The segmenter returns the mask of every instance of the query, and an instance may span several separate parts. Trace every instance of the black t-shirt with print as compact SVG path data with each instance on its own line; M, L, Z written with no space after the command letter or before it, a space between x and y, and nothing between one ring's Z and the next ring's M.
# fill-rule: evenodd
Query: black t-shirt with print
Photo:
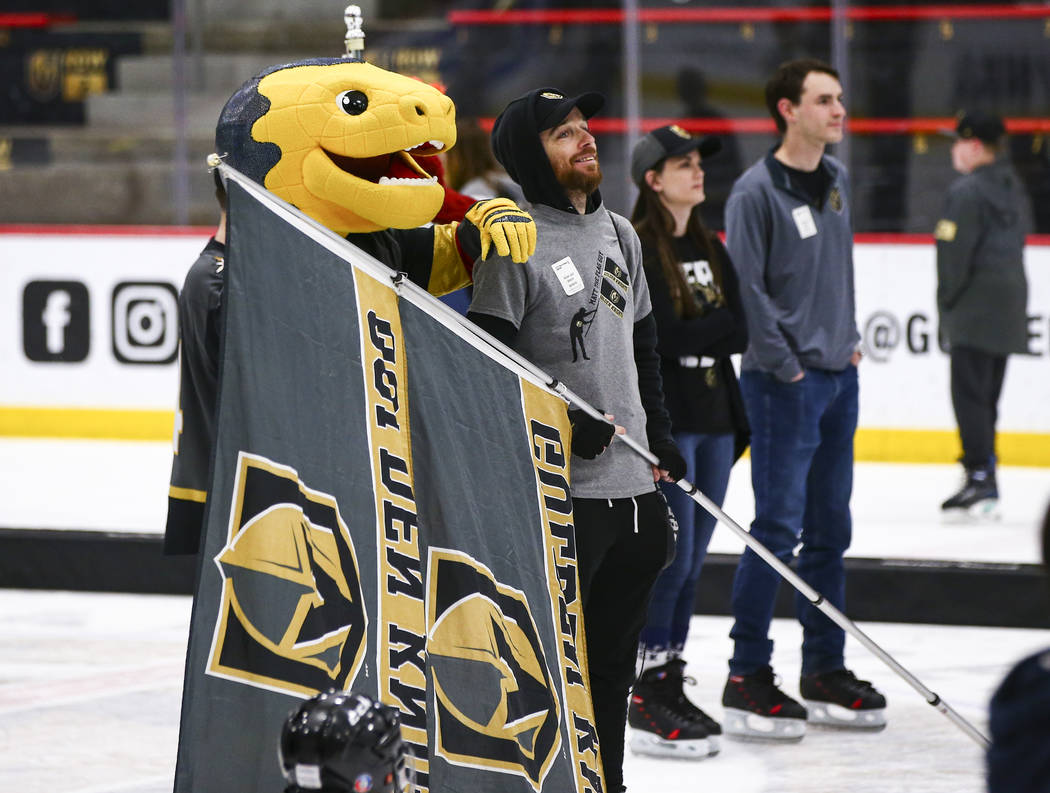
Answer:
M674 252L682 263L697 301L703 310L700 317L684 319L677 315L655 246L643 239L643 257L654 317L656 321L665 401L675 432L730 433L738 429L730 405L729 379L735 377L728 355L742 352L746 346L747 332L736 277L724 246L716 239L712 242L718 262L711 264L706 251L689 236L674 239Z

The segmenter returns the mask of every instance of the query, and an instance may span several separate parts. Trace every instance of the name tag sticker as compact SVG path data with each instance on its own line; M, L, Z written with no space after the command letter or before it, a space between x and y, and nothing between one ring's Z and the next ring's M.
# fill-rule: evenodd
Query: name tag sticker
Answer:
M584 284L582 279L570 257L566 257L561 260L553 264L552 268L566 294L570 296L579 292L584 289Z
M810 209L809 205L802 205L792 210L792 215L801 239L805 239L817 235L817 228Z

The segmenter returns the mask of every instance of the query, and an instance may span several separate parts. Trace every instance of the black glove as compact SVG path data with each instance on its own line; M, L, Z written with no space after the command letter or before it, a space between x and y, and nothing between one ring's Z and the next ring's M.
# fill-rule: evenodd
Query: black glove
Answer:
M667 439L649 443L650 451L659 459L658 468L666 470L673 481L677 481L685 476L687 466L685 461L673 440Z
M667 521L667 550L664 564L661 570L666 570L674 561L676 557L679 532L679 525L675 515L669 504L663 491L659 489L655 490L660 496L666 509Z
M581 409L569 409L568 414L572 427L572 453L584 459L594 459L607 448L615 432L615 426L607 421L595 419Z

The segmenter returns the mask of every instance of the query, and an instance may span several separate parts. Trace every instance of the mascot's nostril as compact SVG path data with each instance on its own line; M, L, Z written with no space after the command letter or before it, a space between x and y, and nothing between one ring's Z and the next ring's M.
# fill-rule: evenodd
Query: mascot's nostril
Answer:
M414 123L418 123L421 118L428 116L427 104L424 100L414 96L405 96L400 101L400 113L405 120Z

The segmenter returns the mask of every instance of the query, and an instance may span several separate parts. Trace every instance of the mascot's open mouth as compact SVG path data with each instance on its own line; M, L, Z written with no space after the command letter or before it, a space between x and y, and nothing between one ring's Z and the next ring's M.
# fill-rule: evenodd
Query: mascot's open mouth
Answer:
M361 179L378 184L408 184L425 185L437 183L437 177L424 170L415 160L409 151L418 156L433 156L445 147L441 141L431 140L405 150L369 157L357 158L336 154L322 148L332 163L342 171Z

